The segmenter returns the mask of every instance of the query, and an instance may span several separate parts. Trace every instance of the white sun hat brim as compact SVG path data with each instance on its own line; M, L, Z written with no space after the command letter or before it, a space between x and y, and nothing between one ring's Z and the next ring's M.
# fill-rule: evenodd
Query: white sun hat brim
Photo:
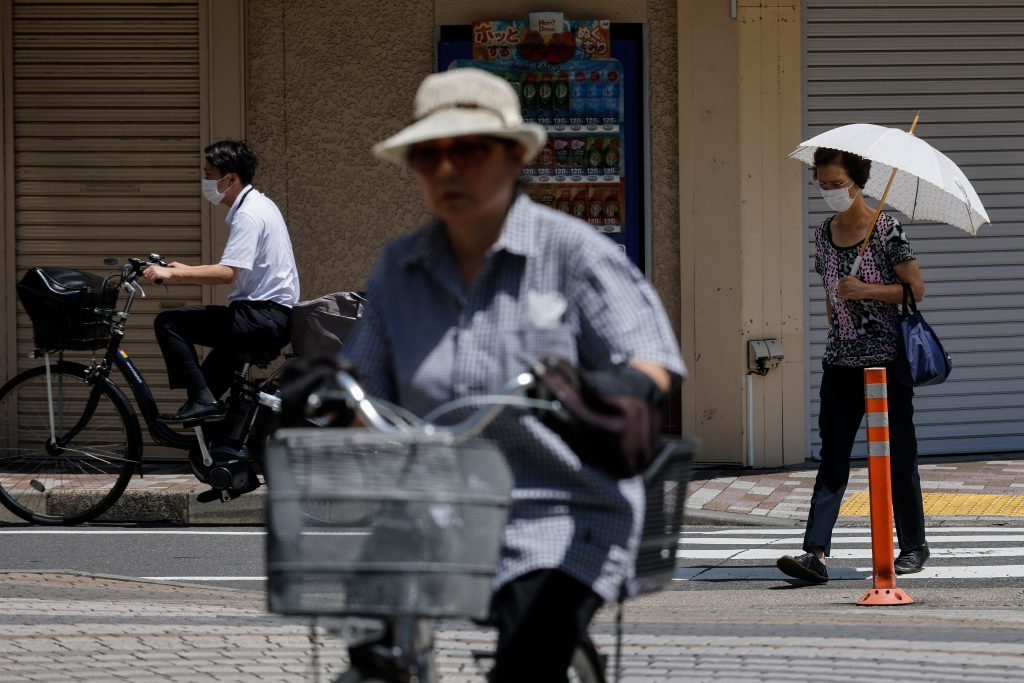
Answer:
M412 124L393 136L376 145L373 150L378 157L397 164L405 164L408 150L411 146L425 141L462 136L477 135L515 140L523 144L527 152L525 162L531 161L545 143L547 135L543 126L530 123L522 123L510 128L492 111L480 109L466 109L450 108L438 111Z

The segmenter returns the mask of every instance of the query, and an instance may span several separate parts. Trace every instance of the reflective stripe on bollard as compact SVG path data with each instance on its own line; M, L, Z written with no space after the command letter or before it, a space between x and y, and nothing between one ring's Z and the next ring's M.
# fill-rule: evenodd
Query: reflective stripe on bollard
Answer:
M893 515L891 489L888 411L885 368L865 368L864 373L865 409L867 425L870 510L873 568L873 587L858 601L857 605L891 605L910 604L914 602L910 596L896 586L894 565L893 528Z

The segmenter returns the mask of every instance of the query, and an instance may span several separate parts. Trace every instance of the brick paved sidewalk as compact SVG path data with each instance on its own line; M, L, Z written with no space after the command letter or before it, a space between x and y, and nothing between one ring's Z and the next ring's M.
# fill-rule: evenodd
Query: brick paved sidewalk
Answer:
M931 523L949 518L959 521L999 521L1024 524L1024 454L1017 454L997 460L937 458L922 458L920 470L926 513ZM710 521L743 523L743 519L761 518L782 523L793 523L806 520L818 464L809 462L805 465L783 470L697 469L689 488L688 507L696 524L702 522L702 515ZM868 513L867 501L868 477L866 460L854 461L840 520L861 521Z
M688 490L689 524L766 524L797 525L806 519L818 463L808 462L804 465L782 470L747 470L739 468L697 468ZM998 460L974 458L923 458L920 467L926 514L931 524L945 520L1001 522L1024 525L1024 453L1008 455ZM101 519L116 522L167 522L179 524L264 524L265 486L224 504L218 501L199 503L195 496L209 488L183 470L183 465L147 465L143 479L135 476L119 503ZM866 461L858 460L854 464L839 522L863 522L868 512L868 479ZM0 522L21 522L4 508L0 507Z
M1002 590L986 595L975 592L970 608L934 590L914 593L923 602L908 610L881 614L852 606L856 591L843 596L851 606L823 604L821 593L813 591L737 591L735 607L684 590L645 597L627 607L627 630L623 646L623 683L638 683L824 680L858 682L911 676L916 681L1018 681L1024 656L1024 643L1020 639L1020 599ZM312 638L308 622L266 614L262 592L177 585L81 574L0 572L0 678L4 683L150 681L277 682L330 681L346 667L344 643L320 627ZM442 622L435 634L435 655L442 683L481 683L484 679L470 652L491 647L494 634L464 622ZM591 632L604 655L614 652L613 609L602 609ZM828 634L799 629L829 624Z

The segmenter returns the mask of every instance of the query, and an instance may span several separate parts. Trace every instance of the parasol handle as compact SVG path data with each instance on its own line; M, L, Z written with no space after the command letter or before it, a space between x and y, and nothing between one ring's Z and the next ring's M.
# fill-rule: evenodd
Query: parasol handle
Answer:
M886 187L876 210L867 235L864 239L851 270L850 275L855 277L858 275L860 264L883 208L896 175L899 169L894 167L892 171ZM920 116L920 112L918 112L910 128L909 134L913 135Z

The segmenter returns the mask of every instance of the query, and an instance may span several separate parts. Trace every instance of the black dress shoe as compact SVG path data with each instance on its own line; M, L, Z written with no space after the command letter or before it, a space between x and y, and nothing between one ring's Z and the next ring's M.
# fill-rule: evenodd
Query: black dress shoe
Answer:
M927 543L911 550L901 552L895 561L894 566L896 574L910 574L920 572L929 558L930 554Z
M796 557L784 556L777 561L777 567L786 575L812 583L824 583L828 581L827 571L823 562L813 553L805 553Z
M169 422L180 422L200 420L222 419L225 413L225 408L222 402L218 401L210 403L202 403L189 399L182 406L177 413L171 414L161 414L159 419Z

